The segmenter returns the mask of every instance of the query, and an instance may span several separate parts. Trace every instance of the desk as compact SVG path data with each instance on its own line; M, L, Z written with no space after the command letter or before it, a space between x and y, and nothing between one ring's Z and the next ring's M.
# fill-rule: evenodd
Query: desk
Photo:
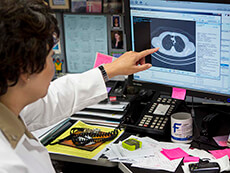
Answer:
M79 158L72 156L66 156L52 153L51 155L51 159L57 161L61 161L61 162L63 165L62 171L63 170L69 169L71 170L75 168L82 168L82 170L86 169L88 171L97 170L97 172L104 172L115 173L119 173L123 172L128 173L132 172L137 173L141 172L146 173L162 172L166 172L168 171L164 171L154 170L144 169L132 167L128 164L113 162L108 161L106 158L102 157L101 157L97 160L93 160L81 158ZM120 140L122 140L134 133L125 132L119 139ZM181 173L183 172L181 167L178 167L177 171L175 172ZM69 171L63 171L65 173ZM63 163L64 160L64 164ZM80 163L80 167L79 165Z
M137 173L141 172L145 173L162 172L166 172L168 171L153 170L143 169L131 167L129 164L111 162L107 160L108 159L102 157L95 161L95 160L86 159L82 158L78 158L71 156L65 156L57 154L51 154L51 159L58 161L64 161L67 163L67 167L69 167L74 168L74 167L78 168L80 164L84 164L82 170L84 166L92 170L100 170L100 172L108 172L112 173L114 170L116 173L121 172L128 172L128 173L132 172ZM203 117L211 113L216 109L219 107L214 108L212 105L212 109L210 109L206 106L202 106L194 105L195 113L196 116L195 119L197 123L197 127L194 131L194 135L195 137L199 136L202 124L201 121ZM230 120L230 116L226 115L222 112L221 117L218 122L220 123L217 127L219 127L221 123L222 127L221 129L216 128L215 135L229 134L229 128L230 130L229 124ZM126 138L132 134L136 134L135 132L131 132L127 130L120 138L119 140L122 140ZM200 144L199 147L206 150L210 149L214 149L213 146L208 146L204 144ZM183 171L180 165L175 172L179 172L177 173L183 172ZM197 143L192 142L193 147L194 146L198 146ZM211 138L210 141L214 146L215 144ZM170 140L167 136L164 140ZM219 109L222 111L225 109L221 108ZM226 110L230 109L227 106ZM192 107L188 107L189 110ZM153 138L155 137L153 136L149 136ZM72 166L70 166L70 163L72 163ZM89 165L93 165L94 166L89 166ZM100 166L100 169L97 167Z

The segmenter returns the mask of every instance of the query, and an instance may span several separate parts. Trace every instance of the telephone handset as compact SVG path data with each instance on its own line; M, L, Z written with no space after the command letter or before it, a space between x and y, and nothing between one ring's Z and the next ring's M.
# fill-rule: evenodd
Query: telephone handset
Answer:
M181 101L170 97L166 95L155 94L152 99L146 106L141 115L139 119L136 123L136 129L142 132L146 132L151 134L164 135L169 127L170 118L171 114L175 112L176 109L181 102Z

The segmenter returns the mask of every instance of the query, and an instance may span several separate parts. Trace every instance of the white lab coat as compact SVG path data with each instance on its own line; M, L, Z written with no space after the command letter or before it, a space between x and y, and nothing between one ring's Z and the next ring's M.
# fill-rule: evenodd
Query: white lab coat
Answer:
M107 96L107 92L105 84L100 70L97 68L81 74L70 74L58 79L51 83L47 96L27 106L20 114L25 123L30 131L33 131L45 127L49 126L73 114L73 113L82 109L89 105L94 104L106 98ZM25 134L21 137L15 148L12 147L7 139L4 134L0 131L0 173L4 172L11 173L22 173L31 172L36 173L55 172L53 168L46 148L42 146L40 142L33 139L28 138Z

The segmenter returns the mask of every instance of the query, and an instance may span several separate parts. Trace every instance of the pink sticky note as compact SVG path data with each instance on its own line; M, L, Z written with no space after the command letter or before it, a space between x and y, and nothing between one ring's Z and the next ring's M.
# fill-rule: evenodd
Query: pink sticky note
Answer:
M179 148L169 149L163 149L161 152L162 154L166 156L169 160L172 160L182 158L188 156L188 154L182 150L182 149L178 147Z
M170 97L177 99L184 100L186 95L186 89L178 88L173 87L172 90L172 96Z
M209 150L210 153L217 159L221 158L226 155L228 155L229 159L230 157L230 149L224 149L220 150Z
M94 68L100 66L102 64L111 63L113 61L113 57L111 56L100 53L97 53L96 58L94 65Z
M185 157L184 157L183 161L184 163L191 162L199 162L199 159L201 158L197 157L187 156Z

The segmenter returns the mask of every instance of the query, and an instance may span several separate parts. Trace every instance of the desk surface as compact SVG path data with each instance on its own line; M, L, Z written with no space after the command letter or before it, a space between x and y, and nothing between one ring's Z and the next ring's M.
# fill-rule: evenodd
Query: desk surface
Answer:
M200 132L202 125L202 119L207 115L215 111L220 113L220 117L218 119L215 130L212 135L218 135L229 134L230 128L229 124L230 120L230 114L228 115L227 111L223 109L220 107L215 107L211 106L211 107L194 105L195 113L196 128L194 128L194 137L197 137L196 138L200 136ZM156 172L166 172L168 171L153 170L143 169L131 167L130 164L111 162L104 158L100 158L99 160L93 160L81 158L79 158L71 156L67 156L56 154L49 154L51 155L51 159L61 161L91 165L114 168L117 167L123 172L135 172L133 173L141 172L145 173ZM212 139L208 139L208 143L213 145L208 145L204 142L205 143L201 143L193 142L192 144L193 146L208 150L209 149L218 149L214 147L216 146L215 142ZM137 134L133 132L126 131L121 137L119 140L122 140L126 138L132 134ZM183 172L183 171L180 165L175 172L179 172L177 173ZM188 111L192 107L187 107ZM167 140L170 138L166 137L165 139ZM228 107L224 109L230 109ZM149 136L153 138L155 137L153 136Z

